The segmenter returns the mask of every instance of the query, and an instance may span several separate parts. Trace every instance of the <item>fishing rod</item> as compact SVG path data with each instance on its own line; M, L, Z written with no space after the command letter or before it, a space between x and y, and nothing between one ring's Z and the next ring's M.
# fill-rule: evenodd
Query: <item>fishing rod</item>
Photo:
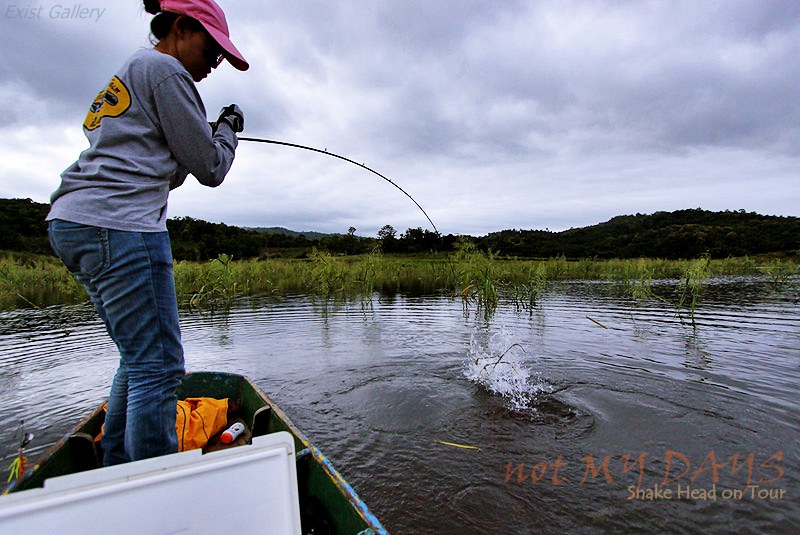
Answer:
M348 162L364 169L378 176L398 189L410 199L422 212L430 223L435 232L438 234L438 230L433 222L426 212L422 207L412 196L396 183L387 177L362 163L357 162L351 159L328 151L293 143L286 142L253 137L240 137L237 138L241 141L246 141L278 145L312 151L334 157Z

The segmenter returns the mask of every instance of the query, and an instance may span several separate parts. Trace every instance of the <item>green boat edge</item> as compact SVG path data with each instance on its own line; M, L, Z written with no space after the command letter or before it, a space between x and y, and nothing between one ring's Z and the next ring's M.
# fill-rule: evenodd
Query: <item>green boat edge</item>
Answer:
M297 428L283 411L246 376L232 373L218 372L194 372L186 374L178 390L178 399L196 397L229 398L237 403L240 417L249 425L254 437L284 430L293 436L295 445L298 489L303 520L308 519L308 508L315 509L310 517L325 521L335 535L389 535L386 530L324 454L310 442L303 432ZM97 452L94 439L99 433L104 420L105 413L102 402L94 411L83 419L64 437L44 452L22 477L12 482L4 489L3 494L41 487L46 479L99 468Z

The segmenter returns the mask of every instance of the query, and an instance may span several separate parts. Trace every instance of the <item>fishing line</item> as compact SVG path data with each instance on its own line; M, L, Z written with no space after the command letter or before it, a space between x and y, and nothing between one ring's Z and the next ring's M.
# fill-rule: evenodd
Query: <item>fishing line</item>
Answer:
M359 163L351 159L328 151L293 143L252 137L237 137L241 141L246 141L270 144L292 147L320 153L340 159L362 168L378 176L398 189L410 199L422 212L430 223L434 231L438 234L438 230L433 222L426 212L422 207L412 196L396 183L387 177L362 163Z

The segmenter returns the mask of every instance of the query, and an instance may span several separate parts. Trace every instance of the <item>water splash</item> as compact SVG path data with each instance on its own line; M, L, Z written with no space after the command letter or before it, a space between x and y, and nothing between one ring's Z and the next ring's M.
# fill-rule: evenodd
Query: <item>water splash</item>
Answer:
M475 333L471 335L469 353L465 362L464 373L466 378L493 394L501 396L507 403L510 409L520 411L536 411L534 404L538 396L552 392L552 386L545 381L538 372L533 372L526 360L524 346L514 340L513 334L502 328L497 332L492 334L485 340L479 341Z

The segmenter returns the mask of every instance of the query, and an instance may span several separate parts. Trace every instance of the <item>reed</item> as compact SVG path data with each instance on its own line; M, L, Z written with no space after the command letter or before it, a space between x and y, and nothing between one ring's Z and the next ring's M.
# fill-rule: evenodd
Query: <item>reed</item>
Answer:
M471 241L461 241L457 246L457 252L454 260L457 286L456 291L461 298L466 312L471 304L475 304L479 310L483 310L486 317L490 317L498 306L501 288L506 286L505 273L500 263L496 261L492 251L486 252L479 251Z
M367 255L335 256L316 250L308 258L298 259L271 258L262 260L237 260L224 254L208 262L176 262L174 269L176 286L181 306L208 309L226 308L238 296L301 294L340 298L361 298L368 302L374 294L449 295L462 300L466 308L476 308L489 316L504 298L520 309L531 310L539 303L541 294L549 283L556 281L581 280L607 280L620 283L626 291L641 298L652 297L652 281L659 279L676 279L683 293L669 296L670 304L681 303L681 311L691 314L698 301L703 280L708 277L738 275L759 275L776 284L796 284L798 271L797 259L757 259L744 257L715 260L704 258L699 266L697 261L652 259L570 260L563 257L536 260L499 257L491 252L482 252L464 241L453 255L402 256L386 255L376 249ZM87 298L83 289L55 257L7 254L0 254L0 309L79 303Z
M36 307L41 308L56 304L77 304L89 298L84 289L72 276L59 260L53 257L28 254L4 253L0 256L0 310Z
M773 259L765 264L761 269L769 278L773 286L777 288L782 288L788 285L792 278L800 273L800 269L790 261L777 259Z
M703 284L711 275L711 271L710 266L711 260L709 256L704 256L699 259L694 261L688 266L681 279L681 282L676 290L678 294L678 302L676 308L679 311L688 307L691 322L694 327L695 323L695 311L698 300L702 292Z
M682 262L682 271L679 283L674 291L673 300L656 294L652 288L653 275L651 270L646 268L637 282L630 284L626 282L630 295L637 300L655 299L673 307L676 315L684 323L684 311L688 310L690 323L695 327L695 311L705 283L712 273L710 256L704 255L698 259L688 262Z
M197 271L191 287L188 303L192 308L216 310L220 308L228 309L237 295L240 288L232 269L233 257L221 253L217 258L210 261L207 269Z
M547 282L546 271L546 266L542 263L538 263L527 266L527 275L524 280L511 284L510 293L510 298L515 307L532 313L536 306L540 295L544 290Z

